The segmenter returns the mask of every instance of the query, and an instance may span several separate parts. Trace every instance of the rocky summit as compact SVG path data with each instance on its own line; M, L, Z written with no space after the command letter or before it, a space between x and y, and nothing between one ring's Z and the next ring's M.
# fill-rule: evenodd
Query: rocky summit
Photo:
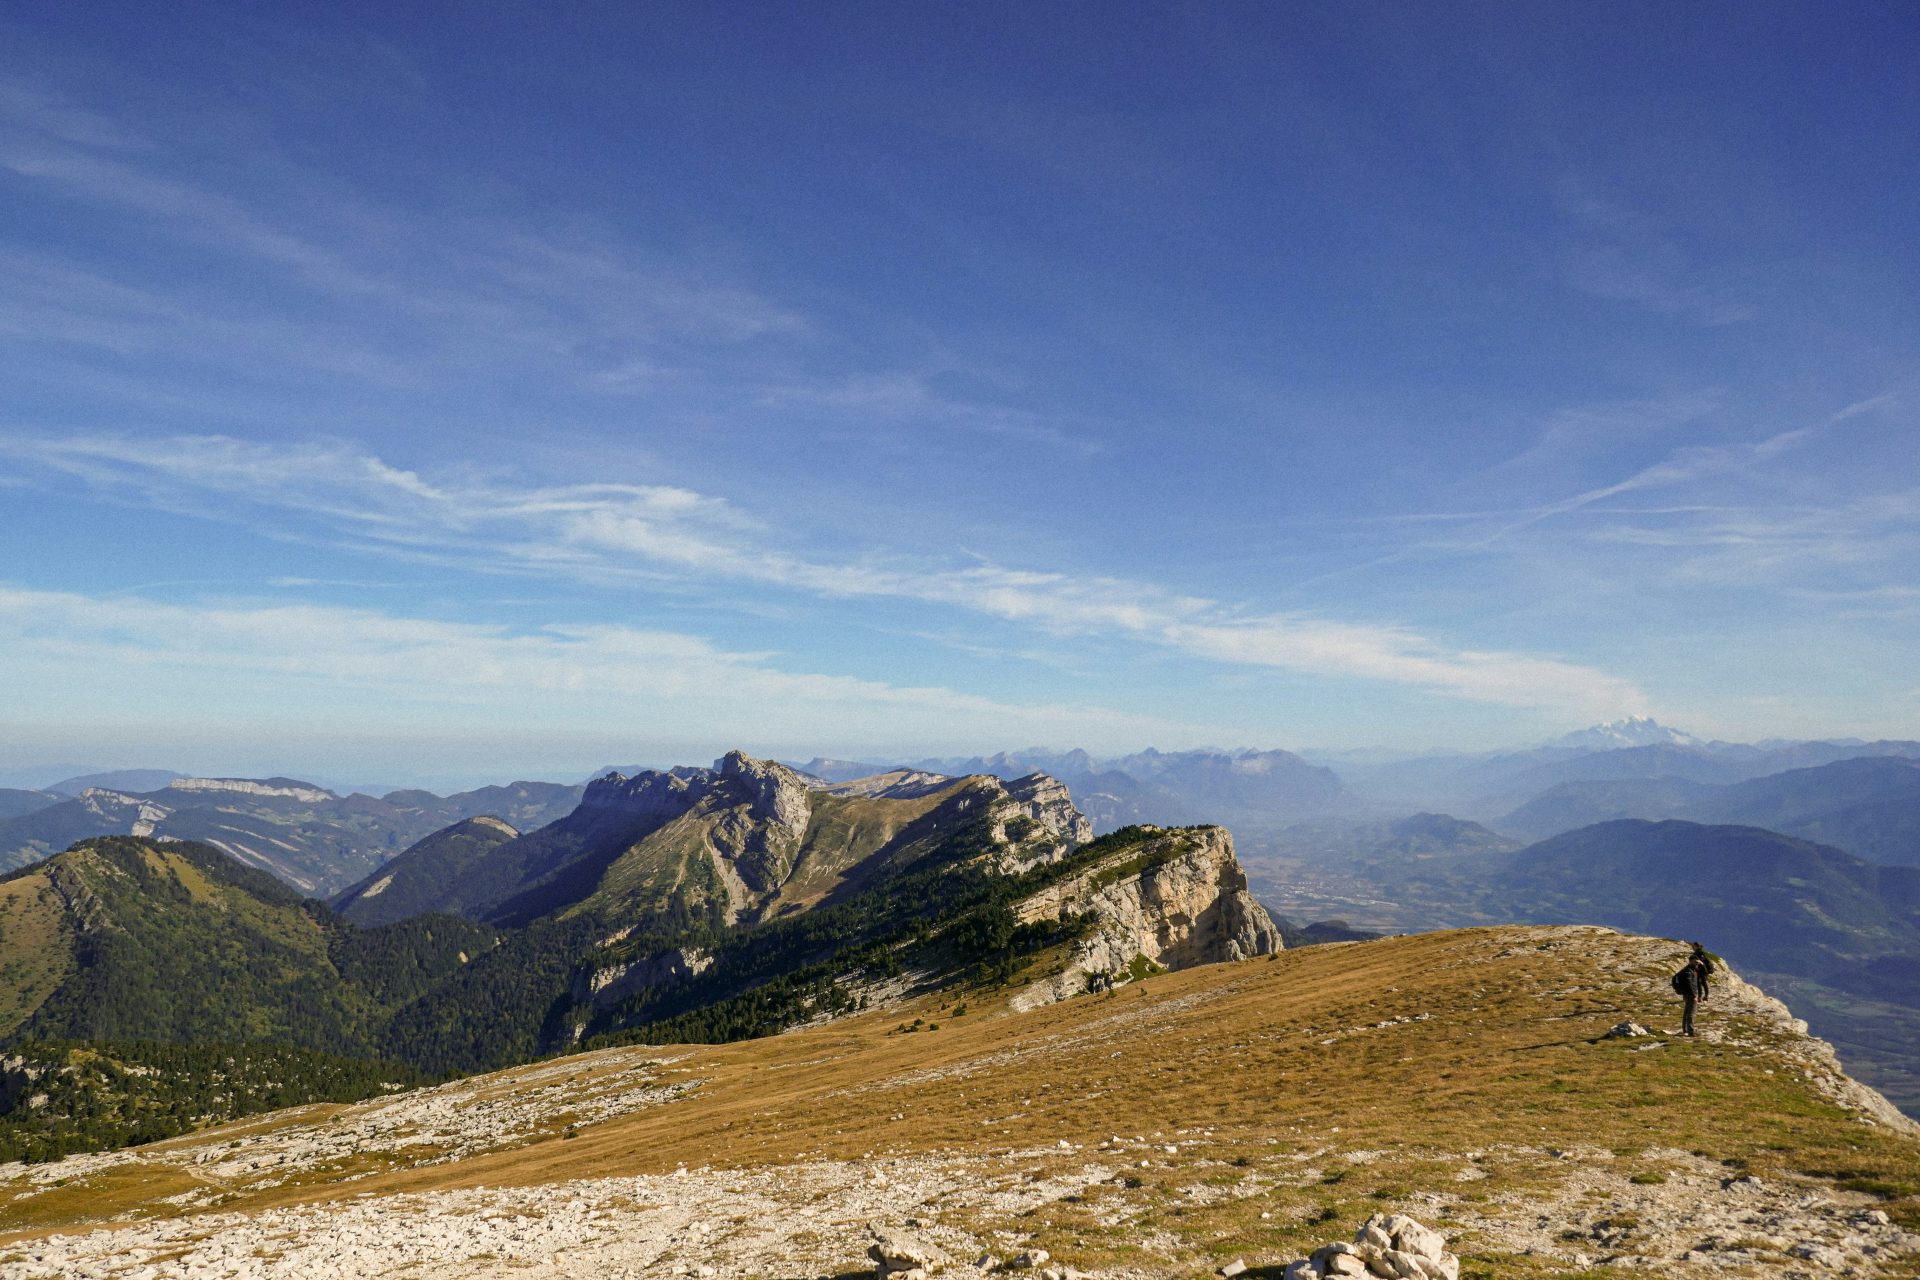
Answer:
M1920 1264L1920 1133L1874 1093L1854 1083L1781 1004L1730 974L1703 1008L1698 1038L1676 1036L1678 1005L1666 983L1685 946L1591 927L1499 927L1320 946L1163 974L1017 1011L1012 988L940 991L780 1036L722 1045L608 1048L351 1105L317 1105L126 1151L0 1168L0 1268L10 1279L383 1277L948 1276L1120 1277L1453 1274L1507 1280L1548 1275L1722 1277L1910 1276ZM1609 1037L1626 1020L1650 1034Z

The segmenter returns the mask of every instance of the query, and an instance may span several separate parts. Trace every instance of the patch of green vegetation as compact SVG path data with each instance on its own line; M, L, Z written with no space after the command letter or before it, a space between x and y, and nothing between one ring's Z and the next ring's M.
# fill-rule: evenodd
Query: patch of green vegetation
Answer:
M8 1064L0 1073L0 1161L47 1162L75 1152L104 1150L155 1141L239 1117L314 1102L350 1102L426 1082L416 1070L400 1064L356 1060L278 1044L164 1044L149 1042L37 1042L11 1047Z

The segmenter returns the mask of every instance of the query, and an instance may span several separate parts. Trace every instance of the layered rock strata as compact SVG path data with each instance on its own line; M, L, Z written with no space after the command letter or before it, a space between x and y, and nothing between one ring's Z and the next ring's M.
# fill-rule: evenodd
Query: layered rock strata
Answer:
M1092 931L1077 941L1064 971L1029 988L1014 1003L1022 1009L1139 976L1145 968L1180 969L1200 964L1241 960L1282 950L1279 928L1248 889L1248 880L1236 857L1231 836L1223 827L1201 827L1158 831L1143 841L1118 846L1111 857L1023 901L1016 910L1022 924L1077 915L1092 916Z

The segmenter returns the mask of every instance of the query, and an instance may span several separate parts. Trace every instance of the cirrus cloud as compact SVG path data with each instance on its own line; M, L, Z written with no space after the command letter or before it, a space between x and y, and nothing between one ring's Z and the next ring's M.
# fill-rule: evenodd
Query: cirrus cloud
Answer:
M1063 637L1115 636L1214 663L1416 686L1461 699L1551 709L1589 717L1642 712L1646 700L1630 682L1590 667L1541 655L1450 646L1405 626L1263 611L1130 579L977 563L955 564L881 553L847 561L809 557L776 544L759 522L724 499L671 485L608 482L531 486L475 474L428 478L339 440L273 444L217 436L147 437L17 434L0 437L0 455L145 503L248 524L284 537L294 516L302 535L368 551L493 572L564 573L604 585L731 580L828 600L885 599L951 608Z

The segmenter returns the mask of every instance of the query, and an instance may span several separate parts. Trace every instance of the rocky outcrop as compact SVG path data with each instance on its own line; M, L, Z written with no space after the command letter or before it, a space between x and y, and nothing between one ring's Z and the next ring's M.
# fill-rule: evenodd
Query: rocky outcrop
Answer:
M1228 832L1219 826L1165 830L1146 828L1139 839L1115 844L1113 853L1077 874L1026 899L1015 909L1023 924L1081 914L1093 917L1092 932L1078 940L1064 971L1029 988L1014 1000L1017 1008L1027 1008L1088 990L1089 986L1124 982L1145 968L1174 969L1268 954L1282 949L1281 934L1263 907L1251 895Z
M684 947L666 950L634 961L581 971L575 975L571 995L576 1004L590 1004L597 1008L608 1007L645 988L671 984L699 975L711 967L714 959L699 948Z
M1795 1016L1787 1005L1724 966L1713 978L1713 992L1702 1016L1701 1037L1710 1041L1721 1039L1727 1034L1722 1024L1728 1014L1739 1012L1771 1024L1800 1066L1808 1083L1841 1109L1867 1120L1920 1139L1920 1123L1904 1114L1881 1093L1847 1075L1832 1044L1809 1033L1808 1022ZM1672 969L1684 962L1686 952L1676 946L1668 966Z
M874 1223L867 1229L872 1241L868 1248L868 1255L875 1263L876 1280L925 1280L949 1261L943 1252L908 1232Z
M1285 1269L1284 1280L1329 1280L1336 1277L1379 1277L1388 1280L1459 1280L1460 1260L1447 1249L1445 1236L1401 1214L1375 1214L1360 1228L1352 1243L1338 1242L1316 1249L1310 1257L1293 1262Z
M76 803L89 814L112 823L126 822L129 835L144 837L152 835L158 824L171 815L173 811L144 797L128 795L100 788L87 788L76 797Z
M1004 784L1008 796L1029 817L1070 845L1076 847L1090 842L1093 837L1092 823L1075 805L1066 785L1045 773L1036 772Z
M776 762L755 760L735 750L717 762L722 788L734 802L734 810L711 832L717 851L729 860L750 889L758 895L777 891L791 872L811 816L810 792L800 774Z
M711 769L682 768L643 772L630 778L614 771L588 785L581 807L610 810L663 823L697 811L713 815L708 835L716 853L752 894L763 895L775 891L791 871L811 814L810 793L804 776L774 761L756 760L736 750L719 759Z

